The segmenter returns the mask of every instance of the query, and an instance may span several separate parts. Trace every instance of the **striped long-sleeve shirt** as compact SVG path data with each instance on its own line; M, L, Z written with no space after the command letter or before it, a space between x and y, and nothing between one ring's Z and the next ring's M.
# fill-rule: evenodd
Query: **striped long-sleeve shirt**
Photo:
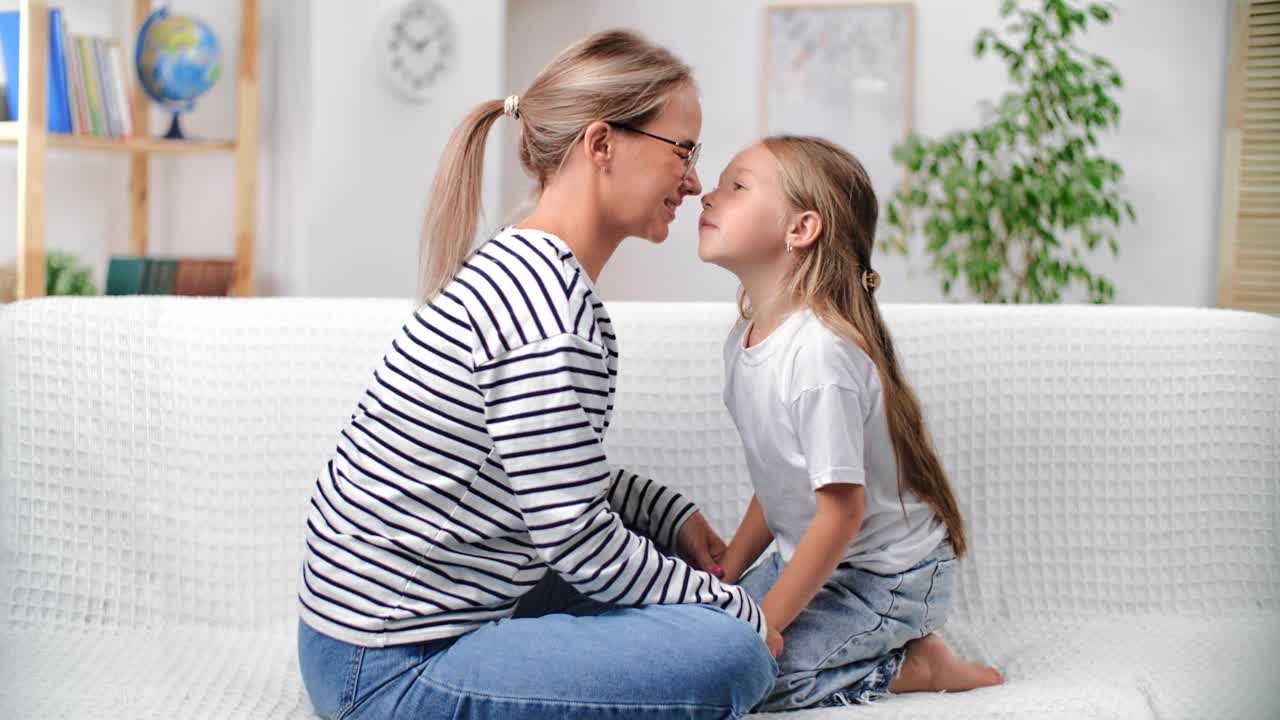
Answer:
M395 338L312 491L299 596L301 618L316 630L352 644L374 647L458 636L512 614L517 601L550 569L587 596L612 604L711 603L741 618L764 637L766 626L758 606L741 590L660 551L674 549L677 530L697 508L681 495L653 481L609 466L603 448L616 390L618 351L609 317L581 266L561 239L535 231L508 229L482 246L443 292L415 312Z

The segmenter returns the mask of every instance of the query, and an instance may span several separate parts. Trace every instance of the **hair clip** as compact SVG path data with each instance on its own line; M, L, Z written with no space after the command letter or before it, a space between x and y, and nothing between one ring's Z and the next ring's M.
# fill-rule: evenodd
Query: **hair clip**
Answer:
M876 271L870 270L865 270L862 276L862 283L864 288L869 293L874 293L876 289L880 286L880 276Z

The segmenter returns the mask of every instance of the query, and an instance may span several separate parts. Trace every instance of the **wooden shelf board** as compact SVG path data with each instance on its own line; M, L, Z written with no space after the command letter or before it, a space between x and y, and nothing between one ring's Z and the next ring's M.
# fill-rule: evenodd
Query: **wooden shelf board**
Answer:
M168 140L159 138L133 138L125 139L93 137L51 133L47 135L50 149L138 153L175 154L230 153L236 151L236 143L230 140L222 141L195 140L185 141ZM18 122L0 122L0 144L16 144L18 140Z

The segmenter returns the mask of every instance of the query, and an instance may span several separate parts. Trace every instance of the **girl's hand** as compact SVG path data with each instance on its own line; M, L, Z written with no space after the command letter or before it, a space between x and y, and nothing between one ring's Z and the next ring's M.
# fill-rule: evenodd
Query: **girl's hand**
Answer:
M730 566L730 563L726 561L721 564L718 573L715 568L712 571L722 582L730 584L738 584L741 579L742 574L741 570Z
M775 660L779 659L783 653L784 643L782 635L770 625L767 631L768 637L766 643L772 656Z
M726 546L723 540L711 527L701 512L697 511L684 523L678 533L677 539L678 551L685 560L696 569L711 572L718 576L724 575L719 566L724 557Z

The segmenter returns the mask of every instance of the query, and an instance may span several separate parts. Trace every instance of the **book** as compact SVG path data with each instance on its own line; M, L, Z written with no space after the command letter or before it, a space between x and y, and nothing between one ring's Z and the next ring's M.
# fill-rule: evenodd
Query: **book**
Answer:
M195 296L228 296L234 277L234 260L187 258L180 259L132 256L114 256L109 261L107 279L104 291L106 295L172 295Z
M90 122L91 135L100 137L106 135L102 108L98 86L96 80L97 74L93 66L93 47L92 38L80 35L75 37L79 47L85 90L85 99Z
M146 265L146 270L144 274L142 294L153 295L173 295L174 282L179 261L171 259L149 258Z
M173 280L176 274L177 260L133 256L119 257L111 257L108 267L107 280L104 292L108 295L145 295L172 294Z
M73 129L70 110L67 80L65 39L66 33L61 8L50 8L49 31L50 62L47 68L48 76L48 131L60 133L71 133Z
M67 89L65 49L63 41L64 33L62 11L58 8L51 8L49 12L49 53L46 67L47 77L47 127L50 132L71 133L72 129ZM20 33L21 16L19 11L0 12L0 46L6 71L6 99L11 115L15 118L20 117L22 110L19 103L21 70Z
M112 257L109 262L104 294L109 295L134 295L142 293L143 277L146 266L146 259L141 257Z
M106 129L105 136L114 138L121 136L117 120L116 98L109 77L109 68L104 38L94 36L92 40L94 55L94 64L97 75L95 79L101 95Z
M127 79L127 70L128 66L124 58L124 52L120 43L115 40L108 40L106 44L109 58L110 72L114 95L117 100L118 119L121 137L130 137L134 136L131 101Z
M82 48L78 36L72 35L70 39L71 51L68 58L69 65L74 66L75 104L76 111L79 118L80 134L90 136L94 135L88 92L87 81L84 70L84 61Z
M8 99L7 82L7 76L5 66L5 54L2 46L4 38L0 38L0 122L12 121L16 119L16 114L10 110Z
M19 108L19 62L20 54L19 39L20 17L17 11L0 13L0 50L3 54L3 63L6 69L6 100L13 119L17 119Z
M214 259L184 259L179 260L173 291L173 294L185 296L225 296L229 294L234 277L234 261Z
M68 102L72 128L72 132L77 135L82 135L88 133L85 125L86 116L81 105L82 85L78 45L69 31L67 24L63 22L63 42L67 84Z

